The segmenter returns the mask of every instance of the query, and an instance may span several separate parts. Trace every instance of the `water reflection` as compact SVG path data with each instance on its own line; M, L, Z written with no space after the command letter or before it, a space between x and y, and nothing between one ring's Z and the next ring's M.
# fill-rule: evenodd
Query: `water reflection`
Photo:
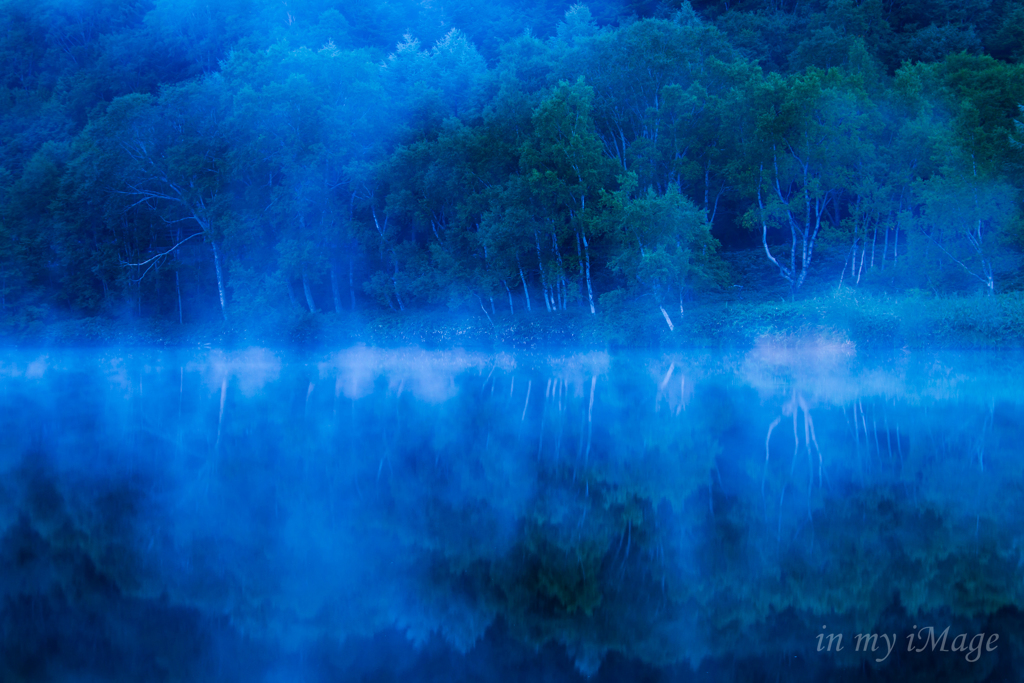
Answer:
M562 676L616 677L629 665L687 677L690 666L717 679L907 678L908 670L932 680L1000 680L1016 671L1024 532L1020 530L1022 414L1021 359L987 355L866 357L843 345L795 349L763 345L746 354L577 354L526 356L356 348L321 358L301 360L270 351L10 354L0 365L0 509L4 679L62 679L65 671L88 670L103 678L313 678L359 665L373 677L398 665L379 639L397 631L416 653L452 651L491 672L508 670L489 657L496 644L525 648L514 666L530 661ZM998 645L970 662L962 650L948 651L957 633L999 633ZM854 649L855 633L899 638L889 653ZM917 649L916 628L949 629L949 646ZM822 633L845 636L843 648L822 649ZM109 669L111 655L131 664Z

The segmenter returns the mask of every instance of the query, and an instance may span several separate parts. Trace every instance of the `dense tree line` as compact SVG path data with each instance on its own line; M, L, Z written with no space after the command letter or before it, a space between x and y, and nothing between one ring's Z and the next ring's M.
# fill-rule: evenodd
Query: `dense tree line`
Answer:
M471 311L488 318L519 311L645 307L672 325L692 298L730 284L722 251L757 246L793 296L806 295L809 284L992 294L1020 287L1022 144L1024 137L1024 3L984 0L949 2L716 2L470 3L272 1L6 0L0 6L0 316L15 323L71 315L129 315L187 322L289 309L319 313L372 307Z

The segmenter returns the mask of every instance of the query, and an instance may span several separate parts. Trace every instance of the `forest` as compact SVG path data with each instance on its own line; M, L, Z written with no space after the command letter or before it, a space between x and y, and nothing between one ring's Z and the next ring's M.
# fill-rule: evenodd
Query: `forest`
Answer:
M1022 184L1024 169L1024 2L1005 0L629 1L568 2L396 0L348 4L319 0L2 0L0 29L0 333L15 339L85 339L121 328L160 330L156 336L280 334L292 339L370 325L400 338L405 320L454 321L491 339L512 339L538 329L569 337L635 343L697 340L823 326L861 341L1016 344L1024 328Z

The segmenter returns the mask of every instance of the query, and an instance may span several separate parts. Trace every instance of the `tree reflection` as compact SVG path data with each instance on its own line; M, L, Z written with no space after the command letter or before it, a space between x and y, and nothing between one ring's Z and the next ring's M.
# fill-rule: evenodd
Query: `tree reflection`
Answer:
M25 355L1 366L4 492L0 521L8 549L35 533L53 563L79 556L124 599L155 601L229 618L232 628L286 648L399 628L418 644L438 636L467 653L496 625L523 644L563 646L584 674L594 674L611 651L655 665L811 652L822 622L852 632L909 627L939 616L980 632L1022 603L1019 444L1024 432L1021 391L1006 380L1006 358L860 358L841 348L807 355L763 347L736 357L579 354L524 356L355 349L310 362L257 350L238 352ZM6 595L53 601L75 586L75 606L96 598L72 564L48 588L8 561ZM875 667L883 678L898 670L846 653L826 666Z

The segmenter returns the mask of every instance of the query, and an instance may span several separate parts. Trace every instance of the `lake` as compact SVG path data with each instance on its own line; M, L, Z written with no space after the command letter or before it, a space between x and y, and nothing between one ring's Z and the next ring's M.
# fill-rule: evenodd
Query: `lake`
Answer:
M1001 353L864 354L843 343L791 347L763 344L748 352L499 354L355 348L315 357L265 349L6 352L0 359L0 679L7 681L176 681L707 680L726 681L899 680L1001 681L1019 678L1024 634L1024 356Z

